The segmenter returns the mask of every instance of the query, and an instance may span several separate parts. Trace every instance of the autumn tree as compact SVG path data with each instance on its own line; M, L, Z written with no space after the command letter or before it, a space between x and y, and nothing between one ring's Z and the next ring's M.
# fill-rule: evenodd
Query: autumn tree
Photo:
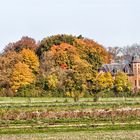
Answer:
M66 43L72 45L73 45L74 40L74 36L70 35L64 35L66 34L58 35L60 34L52 36L51 36L43 39L41 42L39 47L37 51L38 56L40 56L44 53L43 52L50 50L51 47L55 45L60 45L62 43Z
M119 71L116 75L115 77L114 86L115 93L118 94L128 91L131 91L132 89L132 84L128 79L128 77L126 73Z
M25 36L26 37L22 37L19 41L12 43L10 43L5 47L4 52L13 51L19 52L23 49L29 49L33 51L36 51L38 47L38 45L35 40L29 37Z
M3 90L5 95L8 96L12 94L11 88L10 85L11 80L10 78L12 74L13 69L15 64L21 61L22 61L22 59L21 55L13 51L9 52L1 54L0 59L0 86L2 90Z
M66 69L67 78L65 79L65 83L66 95L74 98L75 103L76 102L78 101L80 97L83 97L86 92L87 88L86 83L87 79L91 79L92 75L93 75L91 65L85 61L81 59L79 58L81 57L75 56L73 62L72 68L67 70Z
M28 65L31 70L32 68L33 72L37 72L39 69L39 60L36 54L34 54L36 53L29 49L23 49L20 53L22 57L24 63Z
M31 68L30 70L29 66L24 63L18 62L20 63L15 64L14 69L13 67L13 72L11 76L11 89L15 92L17 92L19 88L24 87L22 86L26 86L30 84L35 82L36 79L34 73L33 75Z
M78 56L77 51L76 53L76 48L73 46L66 43L61 43L60 45L56 46L52 46L50 51L51 51L52 54L55 60L55 63L57 66L64 67L64 64L68 69L72 68L73 64L74 66L75 57Z
M66 96L73 97L75 102L79 101L79 98L84 96L86 89L86 79L85 81L84 77L79 77L79 75L76 75L78 74L72 71L68 71L70 72L67 72L67 79L65 81Z
M72 69L70 69L66 70L67 78L66 77L65 81L66 95L74 98L74 101L78 101L80 97L83 97L86 92L87 88L86 83L87 79L91 79L93 74L92 71L91 65L85 61L81 59L77 56L75 59L75 61L73 63Z
M11 52L9 52L0 56L0 76L1 76L0 80L6 79L4 80L9 79L10 76L12 71L13 66L18 62L22 60L21 56L17 53L13 51Z
M58 83L58 79L56 75L55 74L51 74L46 77L47 84L49 89L56 89Z
M113 85L114 81L112 76L109 72L105 73L99 72L101 73L96 73L95 78L94 77L91 81L90 79L87 84L88 84L88 88L90 93L93 95L94 99L94 101L97 101L101 94L105 93L105 92L110 90L113 89Z
M81 39L77 39L76 37L75 42L75 46L78 47L78 51L80 51L80 54L87 59L92 59L92 58L94 55L95 54L97 55L98 54L101 58L102 63L109 63L111 58L110 52L109 54L108 51L101 45L94 41L90 39L85 38ZM90 61L92 62L93 61L89 60ZM95 59L94 61L96 62Z
M93 41L86 39L77 39L76 37L75 41L75 45L77 49L78 54L79 52L80 58L81 58L85 60L90 64L92 65L92 70L96 72L102 65L104 63L105 63L109 62L110 56L104 48L100 45Z
M92 69L90 64L85 60L80 58L79 54L77 52L77 48L73 46L66 43L62 43L59 45L55 45L50 48L50 50L45 53L42 59L42 61L41 68L42 66L44 70L45 68L45 72L42 72L47 76L45 77L52 75L50 74L55 73L59 82L57 85L58 86L57 89L60 89L67 93L66 95L73 97L76 102L78 100L80 96L83 96L83 88L87 78L91 78ZM58 69L59 71L60 72L64 74L58 74ZM71 86L70 82L74 84ZM62 87L64 88L61 88Z

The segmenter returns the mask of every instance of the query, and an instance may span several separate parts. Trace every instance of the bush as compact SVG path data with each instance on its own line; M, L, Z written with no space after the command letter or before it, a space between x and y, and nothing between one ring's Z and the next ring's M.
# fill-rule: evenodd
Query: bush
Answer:
M55 90L51 90L47 89L49 90L44 90L39 87L35 86L37 85L32 84L31 85L25 86L19 89L15 96L22 97L67 97L65 96L63 91L54 89Z
M116 93L112 90L109 91L102 95L104 96L101 96L105 98L114 97L136 97L140 96L140 92L134 93L130 91L124 92Z
M31 85L25 86L21 88L20 88L16 94L16 96L25 97L38 97L42 96L42 92L41 89L40 89L34 85L32 83Z

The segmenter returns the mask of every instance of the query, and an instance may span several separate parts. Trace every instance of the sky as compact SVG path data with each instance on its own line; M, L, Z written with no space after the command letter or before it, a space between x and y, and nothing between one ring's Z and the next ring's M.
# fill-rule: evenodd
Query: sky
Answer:
M48 36L59 34L63 34L82 35L89 38L93 39L99 43L106 47L112 46L112 47L116 46L120 46L120 47L128 45L132 45L134 43L140 44L140 0L0 0L0 50L1 52L8 43L17 41L23 36L28 36L33 38L38 41Z

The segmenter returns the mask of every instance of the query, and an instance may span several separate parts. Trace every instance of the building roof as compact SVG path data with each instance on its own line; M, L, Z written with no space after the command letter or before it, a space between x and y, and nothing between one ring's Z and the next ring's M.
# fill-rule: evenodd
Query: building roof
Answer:
M122 71L128 74L128 75L132 75L133 74L132 63L140 63L140 57L139 56L135 54L136 55L133 55L131 62L126 61L122 62L107 64L105 64L99 69L105 72L109 72L113 75L115 75L118 71Z
M113 75L115 75L118 71L122 71L128 74L132 74L133 73L131 67L131 65L123 63L112 63L110 64L104 64L102 68L99 70L103 70L105 72L109 72Z

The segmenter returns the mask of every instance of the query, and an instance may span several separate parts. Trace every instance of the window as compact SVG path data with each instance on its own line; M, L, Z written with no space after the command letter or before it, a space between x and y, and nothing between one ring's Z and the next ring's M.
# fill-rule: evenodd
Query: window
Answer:
M134 74L137 74L136 69L135 67L134 70Z
M140 68L138 68L138 74L140 74Z
M115 67L113 70L113 73L117 73L117 69Z
M137 86L137 80L135 80L135 86Z

